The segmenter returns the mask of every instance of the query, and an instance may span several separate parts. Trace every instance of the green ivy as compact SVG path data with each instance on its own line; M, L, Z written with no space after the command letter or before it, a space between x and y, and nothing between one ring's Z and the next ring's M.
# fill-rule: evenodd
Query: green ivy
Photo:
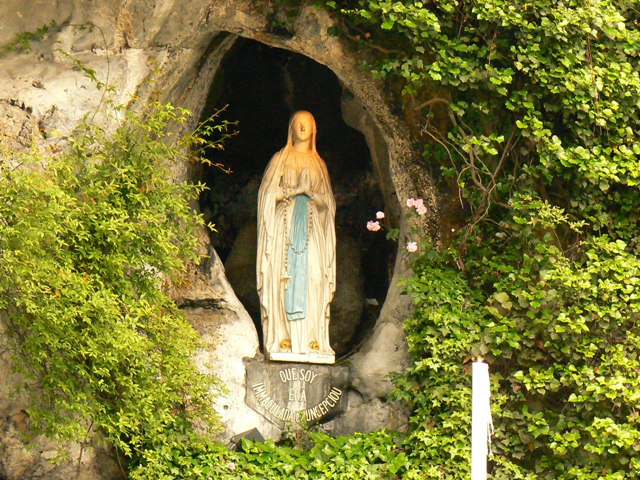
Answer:
M402 438L385 430L369 434L334 437L318 432L307 433L309 445L305 449L287 442L277 445L273 441L255 442L244 439L240 451L236 452L212 442L189 442L176 447L148 451L144 463L132 472L132 479L146 479L150 478L166 480L181 479L208 479L249 480L266 478L275 479L329 479L360 480L364 478L374 480L393 480L399 477L408 461L402 447Z
M418 258L414 265L415 274L406 281L407 290L412 295L416 308L413 316L405 324L410 355L414 361L404 374L396 374L394 398L406 402L414 411L410 420L411 428L405 443L410 462L404 479L431 478L435 479L468 478L470 474L470 431L471 415L470 353L479 340L484 319L480 305L482 300L456 271L443 265L442 258L432 250Z
M326 3L340 15L348 35L373 48L366 57L373 72L387 81L401 108L410 111L411 126L423 144L427 162L438 167L441 191L461 197L468 218L454 228L460 233L450 246L438 254L430 252L418 260L408 286L415 298L416 312L406 329L414 364L398 382L397 396L413 405L412 436L421 440L408 454L412 468L434 478L466 478L468 473L469 397L468 360L475 355L484 355L492 369L495 432L491 478L601 479L638 478L640 442L638 368L640 231L639 227L640 117L639 9L637 0L592 2L490 0L485 2L445 1L363 1Z

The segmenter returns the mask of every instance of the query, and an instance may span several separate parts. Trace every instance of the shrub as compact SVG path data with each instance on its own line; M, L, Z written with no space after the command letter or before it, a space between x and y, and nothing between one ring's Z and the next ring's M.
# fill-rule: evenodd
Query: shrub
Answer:
M197 232L205 223L189 204L201 192L202 185L173 181L170 168L193 157L190 146L202 144L202 131L175 140L167 131L169 122L184 123L189 112L168 105L154 104L143 117L126 110L118 129L110 136L97 126L85 122L70 139L70 148L55 153L36 148L24 156L4 149L0 163L0 306L12 343L15 366L21 371L30 401L29 415L35 429L54 438L84 440L93 431L98 431L126 457L137 459L146 448L166 442L179 442L180 435L188 435L195 419L204 430L218 428L210 400L218 385L217 380L198 371L191 360L200 340L197 334L163 290L164 280L178 281L187 263L199 261Z

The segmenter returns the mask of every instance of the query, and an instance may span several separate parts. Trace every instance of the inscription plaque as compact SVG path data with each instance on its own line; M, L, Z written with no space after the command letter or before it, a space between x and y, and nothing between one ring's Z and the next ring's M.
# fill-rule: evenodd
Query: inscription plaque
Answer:
M348 368L343 366L332 366L301 364L284 364L266 363L251 360L247 362L246 403L270 421L282 428L287 424L305 423L312 424L328 419L346 410L346 388L348 381Z

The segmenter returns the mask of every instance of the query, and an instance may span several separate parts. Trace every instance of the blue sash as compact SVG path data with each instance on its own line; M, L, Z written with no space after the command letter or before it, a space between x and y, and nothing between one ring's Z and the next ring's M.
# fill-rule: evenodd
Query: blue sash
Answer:
M295 201L288 252L288 263L287 274L289 278L285 292L285 311L289 321L304 319L306 317L307 297L308 253L308 219L309 197L302 194L294 197Z

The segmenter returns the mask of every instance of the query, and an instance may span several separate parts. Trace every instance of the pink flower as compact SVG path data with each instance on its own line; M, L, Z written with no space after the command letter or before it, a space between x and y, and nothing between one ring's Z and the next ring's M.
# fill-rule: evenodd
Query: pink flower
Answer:
M418 249L417 243L415 242L408 242L406 246L407 251L410 253L416 252Z
M367 224L367 229L370 231L374 231L372 232L378 231L382 228L381 227L378 221L368 221Z
M427 210L427 208L424 204L424 200L420 198L416 199L412 198L408 198L406 202L407 207L411 208L415 208L418 214L422 216L422 215L426 214Z
M379 220L383 219L385 216L384 212L380 211L379 210L376 214L376 218Z
M422 215L426 214L427 210L426 206L424 204L424 200L420 198L418 199L409 198L406 203L408 207L413 208L415 208L418 214L422 216Z

